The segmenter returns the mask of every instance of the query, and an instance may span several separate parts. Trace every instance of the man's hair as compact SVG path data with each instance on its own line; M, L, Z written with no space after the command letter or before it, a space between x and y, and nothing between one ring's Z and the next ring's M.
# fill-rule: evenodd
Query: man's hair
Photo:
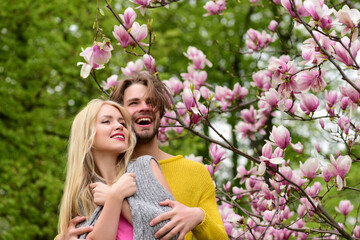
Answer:
M154 108L160 112L160 118L165 114L165 110L170 107L169 98L168 98L166 86L158 79L154 76L148 73L144 72L140 73L134 74L129 78L121 80L120 82L110 96L110 100L115 101L119 103L124 106L124 96L125 90L129 87L134 84L141 84L147 87L147 93L151 104Z

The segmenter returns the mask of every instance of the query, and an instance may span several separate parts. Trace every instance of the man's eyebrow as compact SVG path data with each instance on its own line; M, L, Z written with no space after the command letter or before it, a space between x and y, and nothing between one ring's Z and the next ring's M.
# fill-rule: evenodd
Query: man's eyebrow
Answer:
M126 101L126 102L137 101L140 99L136 97L132 98L131 98Z

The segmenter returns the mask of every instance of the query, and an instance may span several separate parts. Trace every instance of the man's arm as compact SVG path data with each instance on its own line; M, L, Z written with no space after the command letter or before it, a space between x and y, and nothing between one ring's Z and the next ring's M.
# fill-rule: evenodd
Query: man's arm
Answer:
M92 231L93 229L93 227L92 226L88 226L76 228L77 225L85 220L85 217L83 216L77 216L71 220L67 231L64 236L60 235L56 236L54 240L77 240L79 235L83 234L84 233L88 233Z
M192 231L196 238L199 240L211 239L218 240L228 239L216 202L214 185L210 176L206 168L202 166L202 167L198 169L201 176L201 186L198 191L202 191L202 195L197 206L193 208L188 207L176 201L167 200L161 203L161 205L167 205L173 208L172 211L162 214L152 220L150 224L153 226L162 221L170 219L170 222L157 232L155 236L160 236L168 232L162 239L166 240L176 235L176 233L180 233L178 239L182 239L187 232Z

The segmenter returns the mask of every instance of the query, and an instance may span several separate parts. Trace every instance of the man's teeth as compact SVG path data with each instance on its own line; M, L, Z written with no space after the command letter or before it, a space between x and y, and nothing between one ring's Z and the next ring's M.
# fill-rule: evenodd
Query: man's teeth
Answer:
M149 123L151 122L151 119L149 118L141 118L136 121L138 123L144 122Z

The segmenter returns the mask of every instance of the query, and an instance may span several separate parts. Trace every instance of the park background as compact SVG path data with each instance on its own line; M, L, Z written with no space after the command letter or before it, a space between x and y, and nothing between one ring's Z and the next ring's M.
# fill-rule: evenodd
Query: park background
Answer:
M96 14L96 1L44 0L37 1L29 0L18 1L2 0L0 4L0 156L0 239L52 239L57 233L58 209L64 184L67 146L71 123L76 113L91 99L104 96L91 78L82 79L77 63L84 60L79 56L81 49L92 45L94 38L93 26ZM175 76L179 78L181 73L185 72L188 61L183 53L190 45L204 51L214 66L208 70L208 82L223 86L232 86L240 80L233 75L241 75L240 81L243 86L249 86L255 63L253 59L245 55L225 50L224 46L242 48L245 44L245 35L248 29L266 29L270 19L276 19L280 24L278 37L287 40L291 38L300 42L308 38L294 31L290 18L280 14L274 5L264 0L254 4L249 1L228 1L227 8L232 10L222 16L202 17L206 12L203 7L206 1L188 0L172 4L169 9L161 8L148 10L144 18L138 13L138 21L146 24L149 17L153 19L152 29L157 39L152 47L152 55L156 60L156 66L162 80ZM99 19L104 33L111 38L114 47L113 56L105 71L98 71L97 76L100 81L104 80L112 74L119 74L127 62L136 60L133 55L128 54L115 44L116 40L112 36L113 27L118 24L105 7L105 3L100 0L100 5L106 14ZM168 146L164 145L162 149L172 154L194 155L209 159L209 143L189 133L184 133L179 137L174 135ZM310 123L305 129L295 124L291 132L293 143L303 138L306 153L300 156L294 151L287 152L287 158L293 159L295 165L309 157L314 151L314 141L318 141L322 137ZM263 146L264 140L249 141L239 140L237 133L227 130L235 127L239 112L232 112L218 119L218 127L223 129L236 147L242 149L248 148L250 153L259 146ZM235 176L239 164L250 164L245 160L228 152L226 167L220 173L230 179ZM129 6L136 8L131 2L112 0L114 11L121 13ZM359 183L358 166L353 166L348 184ZM287 45L278 40L274 44L285 52L290 50ZM359 196L353 193L346 193L348 199L359 200ZM336 206L338 202L331 203L332 199L336 199L336 191L329 200L329 206ZM338 146L335 142L333 146L326 145L326 149ZM204 127L204 132L208 134L210 130Z

